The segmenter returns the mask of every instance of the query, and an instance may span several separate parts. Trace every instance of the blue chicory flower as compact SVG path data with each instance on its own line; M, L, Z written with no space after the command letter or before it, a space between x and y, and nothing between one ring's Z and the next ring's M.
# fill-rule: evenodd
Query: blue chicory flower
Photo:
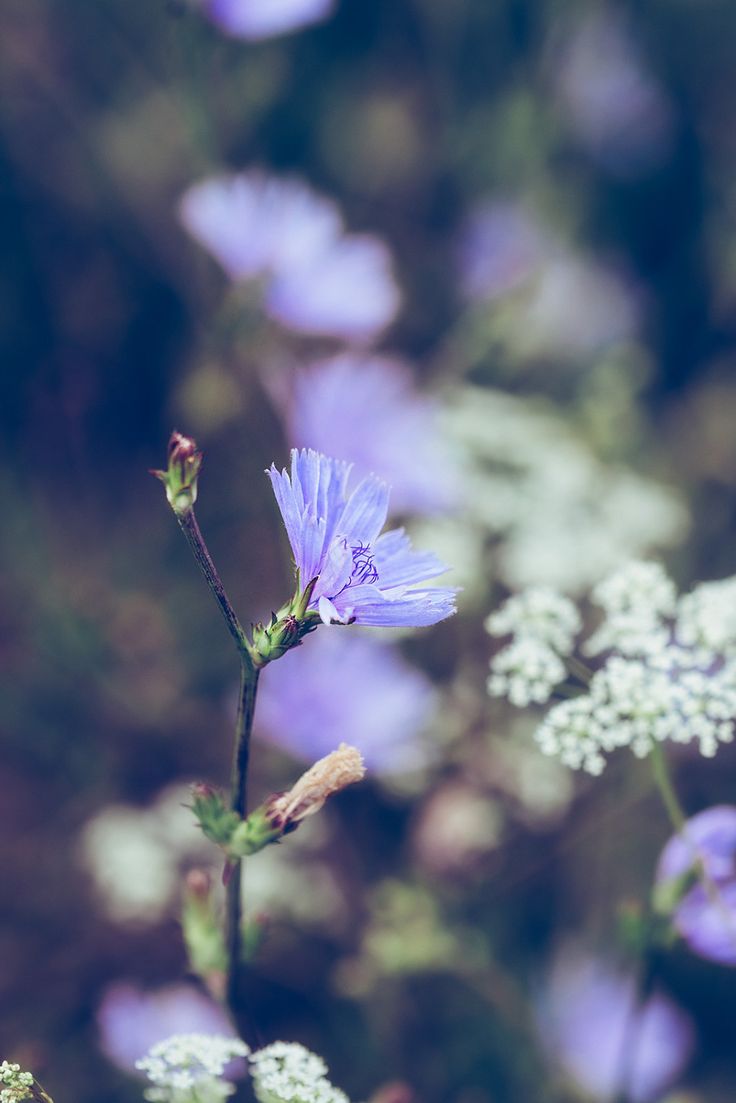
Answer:
M371 235L345 233L343 221L337 206L298 180L272 177L253 171L212 177L190 187L181 200L179 211L183 227L214 256L232 281L262 279L263 307L268 315L286 327L303 334L331 336L353 342L371 341L395 318L401 297L393 275L391 257L384 243Z
M105 991L96 1015L101 1048L110 1061L122 1070L135 1073L136 1061L143 1057L155 1043L173 1034L191 1033L214 1034L235 1037L231 1024L221 1007L191 984L175 984L153 990L146 991L127 981L120 981L109 986Z
M335 0L205 0L205 10L210 19L225 33L234 37L255 41L283 34L325 19L334 11Z
M606 1103L625 1089L625 1097L635 1103L654 1103L681 1075L694 1050L695 1038L692 1021L681 1008L661 992L654 992L641 1007L637 1003L636 984L633 976L617 969L610 961L590 956L580 947L568 946L556 959L548 984L537 1008L540 1031L545 1047L570 1078L592 1099Z
M432 745L422 734L436 710L437 694L424 674L405 660L395 646L361 635L348 635L327 632L317 634L294 660L288 656L274 665L260 686L255 735L310 763L332 751L349 732L350 742L361 751L370 773L389 775L420 769L435 757Z
M661 854L656 873L656 885L662 886L687 876L699 860L718 891L718 899L714 899L699 880L691 886L676 904L672 918L674 926L693 952L704 958L726 965L736 965L736 806L721 805L704 810L687 821L683 832L671 838Z
M432 552L415 553L404 530L396 529L380 534L388 513L389 487L375 476L366 476L350 494L347 488L351 465L310 450L291 450L291 474L272 465L268 471L294 556L304 613L317 613L324 624L339 623L391 627L413 627L433 625L455 613L455 589L421 586L448 569Z

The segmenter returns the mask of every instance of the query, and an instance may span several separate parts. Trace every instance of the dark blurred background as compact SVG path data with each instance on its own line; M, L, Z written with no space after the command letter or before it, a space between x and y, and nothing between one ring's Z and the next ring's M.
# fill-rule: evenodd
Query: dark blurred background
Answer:
M142 1088L102 1054L98 1011L114 983L150 990L180 981L187 969L177 914L177 877L156 903L119 903L147 855L125 833L138 820L160 836L151 879L203 860L200 843L160 824L162 792L178 810L191 779L225 783L237 672L230 643L149 468L161 466L172 427L195 435L206 454L198 515L235 606L245 621L264 615L290 592L288 553L263 468L286 461L290 431L263 377L338 350L331 337L304 337L257 316L233 339L225 277L182 228L175 210L184 189L211 173L252 168L301 178L337 204L350 231L379 236L391 250L403 307L376 347L412 362L416 385L455 412L453 441L471 452L456 405L469 385L516 400L520 456L550 423L550 465L567 437L587 452L593 489L614 469L666 486L683 518L654 539L682 584L732 573L735 528L736 302L736 8L727 0L653 0L647 5L518 0L340 0L329 19L255 42L231 37L194 7L162 0L4 0L0 17L0 418L2 425L0 868L0 1054L31 1066L58 1101L137 1100ZM541 761L517 715L484 697L489 643L480 624L501 593L528 574L491 524L470 560L459 618L391 645L433 682L440 704L426 736L436 750L418 772L371 780L340 798L303 850L314 870L278 902L253 970L253 1006L264 1039L298 1038L326 1056L336 1081L358 1100L395 1081L398 1100L474 1103L592 1097L560 1077L535 1024L535 999L558 946L573 938L615 955L623 910L642 908L668 824L638 763L618 759L600 781L579 781ZM676 948L655 958L658 981L695 1022L698 1049L673 1100L730 1101L736 1088L732 1032L735 974ZM727 747L716 764L684 758L679 773L688 810L734 799L736 759ZM251 787L258 795L289 784L301 766L263 738ZM491 258L495 277L468 291L467 249ZM503 443L486 493L489 513L507 473ZM565 563L595 576L574 538ZM310 907L310 891L324 899L324 878L332 885L334 907ZM505 414L488 408L490 449ZM525 233L535 238L532 260L515 254ZM460 541L467 552L480 527L476 517ZM546 546L538 547L536 578L544 581ZM121 868L110 851L130 851Z

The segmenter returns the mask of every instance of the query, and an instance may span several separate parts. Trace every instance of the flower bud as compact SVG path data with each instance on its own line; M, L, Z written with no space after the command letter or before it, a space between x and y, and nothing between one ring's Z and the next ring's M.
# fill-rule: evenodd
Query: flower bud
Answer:
M226 846L240 822L240 818L237 813L228 808L221 793L206 783L198 783L192 787L192 811L206 837L220 846Z
M168 502L176 515L183 516L190 512L197 498L197 480L204 456L198 450L194 440L174 430L171 436L168 448L168 463L166 471L152 470L151 473L162 481L165 487Z

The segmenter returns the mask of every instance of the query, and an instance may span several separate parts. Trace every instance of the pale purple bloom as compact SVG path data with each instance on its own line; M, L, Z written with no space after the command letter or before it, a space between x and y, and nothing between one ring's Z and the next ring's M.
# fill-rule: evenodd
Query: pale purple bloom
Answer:
M710 808L687 820L685 832L671 838L663 850L656 872L656 882L661 885L684 878L700 861L718 890L718 899L713 899L700 881L694 883L676 905L673 916L674 926L693 951L704 958L728 965L736 965L736 807L724 805Z
M548 236L534 218L518 203L505 200L496 200L481 204L467 219L460 238L458 260L465 293L471 298L495 298L511 291L525 281L551 253L551 245Z
M406 662L394 647L362 636L319 632L296 652L271 665L260 687L255 733L309 763L333 750L345 738L360 750L371 772L388 774L415 769L425 764L434 755L422 734L436 708L436 694L424 674Z
M649 70L626 21L619 13L604 9L592 14L570 33L570 27L561 28L562 47L558 83L565 120L592 156L607 168L623 175L634 175L656 165L671 148L673 127L672 108L663 87Z
M623 1086L631 1103L653 1103L679 1078L691 1056L694 1048L694 1033L690 1018L665 995L656 993L638 1007L634 979L606 962L586 955L576 950L568 950L558 958L538 1010L540 1028L545 1046L567 1075L593 1099L607 1101L615 1097Z
M259 40L286 33L325 19L332 13L335 7L335 0L205 0L205 10L210 19L227 34L248 40Z
M174 1034L198 1033L236 1036L228 1019L220 1007L191 984L176 984L155 990L145 991L128 982L118 982L107 988L97 1012L97 1020L101 1048L110 1061L126 1072L135 1073L135 1061L144 1057L152 1045Z
M310 445L322 452L353 462L360 473L373 472L391 485L391 512L434 513L451 508L458 495L458 471L440 430L438 404L416 391L411 371L405 364L390 358L342 354L286 373L270 372L266 381L284 417L290 442L299 447Z
M191 235L212 254L233 281L260 278L263 282L263 307L269 315L287 327L304 334L325 335L353 341L367 341L378 335L394 318L400 305L400 294L394 278L390 254L383 243L370 235L346 234L341 216L334 202L317 195L301 181L276 178L253 172L213 177L189 188L180 204L180 220Z
M413 551L408 536L400 528L381 534L388 512L389 486L374 476L366 476L350 494L347 489L350 465L311 450L291 451L291 475L271 465L269 475L290 542L302 591L316 579L307 608L317 612L324 623L357 624L388 627L428 626L455 613L455 590L420 585L449 569L432 553Z

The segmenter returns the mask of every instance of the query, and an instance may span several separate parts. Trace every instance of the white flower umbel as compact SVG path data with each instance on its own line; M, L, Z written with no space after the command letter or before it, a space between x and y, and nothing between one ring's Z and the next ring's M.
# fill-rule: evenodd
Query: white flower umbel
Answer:
M572 768L600 775L609 752L627 746L639 757L647 756L658 742L695 743L703 756L712 757L720 744L733 741L736 716L736 578L700 585L678 602L674 585L658 563L632 562L601 583L593 592L594 601L605 609L604 621L582 647L586 654L608 653L591 679L586 693L552 706L534 735L542 751ZM525 619L519 612L508 613L511 602L488 620L489 628L516 632L514 641L493 659L489 692L506 694L515 705L544 701L544 689L564 681L553 665L566 655L551 648L552 635L524 635ZM524 610L524 595L518 596L514 610Z
M18 1103L32 1097L32 1090L34 1082L34 1076L29 1072L23 1071L19 1065L3 1060L0 1064L0 1103Z
M666 644L671 634L665 620L674 616L677 604L676 587L659 563L634 560L606 578L594 588L591 595L594 602L603 608L606 615L602 625L587 642L585 649L587 655L615 649L625 655L639 655L660 651Z
M154 1045L147 1056L136 1063L136 1067L145 1073L154 1086L145 1091L144 1097L152 1103L220 1103L234 1092L234 1086L222 1077L226 1067L234 1058L247 1056L250 1050L241 1040L218 1035L183 1034L172 1036Z
M566 679L566 668L561 658L571 654L575 638L582 625L577 609L571 601L551 588L535 587L511 598L498 610L487 618L484 626L492 636L512 636L512 642L495 655L491 662L491 673L487 684L489 693L496 696L507 696L512 703L519 707L547 701L554 687Z
M250 1058L250 1069L256 1097L260 1103L349 1103L347 1096L339 1089L334 1087L327 1078L327 1067L322 1059L298 1043L287 1043L278 1041L252 1054Z

